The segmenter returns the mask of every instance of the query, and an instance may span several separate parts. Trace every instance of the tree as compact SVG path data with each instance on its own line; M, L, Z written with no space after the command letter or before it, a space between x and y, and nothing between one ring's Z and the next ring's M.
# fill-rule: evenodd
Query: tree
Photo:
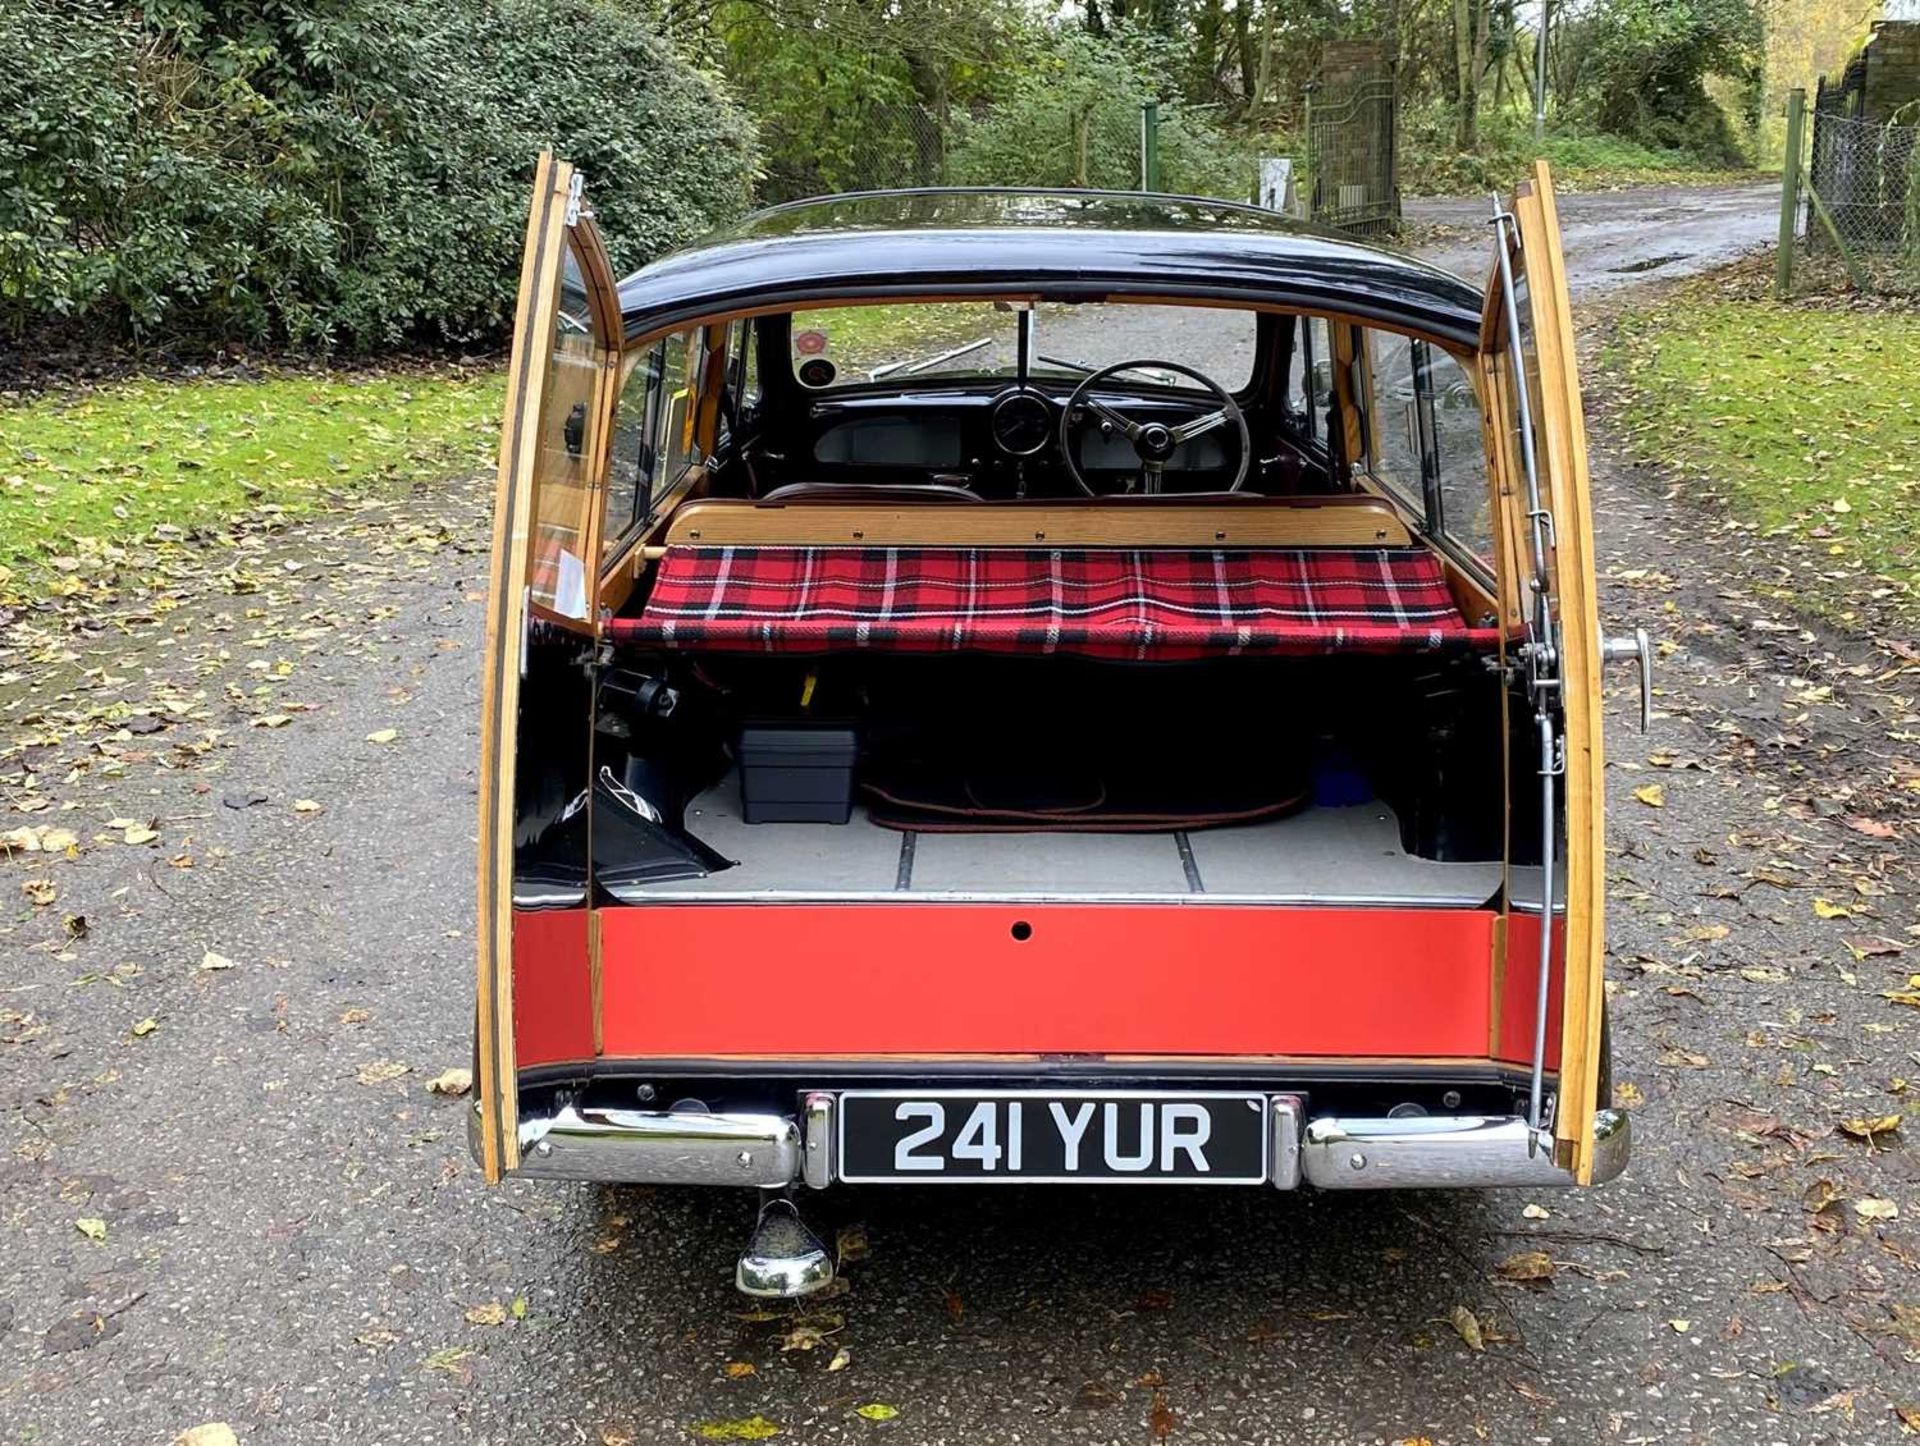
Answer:
M1454 94L1456 121L1455 148L1464 153L1477 151L1479 143L1480 92L1487 65L1490 30L1490 0L1453 0Z

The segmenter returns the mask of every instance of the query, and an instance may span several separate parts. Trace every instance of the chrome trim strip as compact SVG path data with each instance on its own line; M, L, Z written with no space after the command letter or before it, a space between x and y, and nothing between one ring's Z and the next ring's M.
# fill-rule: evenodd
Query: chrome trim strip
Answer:
M835 1170L835 1097L831 1093L816 1091L805 1094L803 1108L803 1127L804 1149L802 1176L805 1184L812 1189L824 1189L832 1183Z
M522 1120L520 1131L521 1164L515 1174L537 1178L578 1179L623 1183L710 1184L780 1188L791 1184L801 1172L801 1128L792 1117L773 1114L627 1110L564 1105L551 1117Z
M1301 1136L1304 1107L1302 1099L1296 1095L1276 1095L1271 1099L1272 1137L1269 1151L1271 1183L1277 1189L1295 1189L1301 1183Z
M1572 1174L1554 1163L1551 1139L1538 1139L1523 1117L1429 1116L1406 1118L1318 1118L1308 1123L1301 1154L1304 1179L1321 1189L1549 1187L1574 1185ZM1604 1109L1596 1112L1593 1181L1596 1185L1617 1177L1625 1167L1631 1151L1631 1121L1623 1111Z
M886 903L891 904L940 903L995 904L1128 904L1180 905L1198 908L1219 905L1278 905L1326 908L1381 907L1475 909L1488 908L1498 886L1487 894L1375 895L1193 893L1189 892L1088 893L1032 892L981 893L962 891L881 890L855 891L806 890L680 890L628 887L617 891L618 901L625 905L676 904Z

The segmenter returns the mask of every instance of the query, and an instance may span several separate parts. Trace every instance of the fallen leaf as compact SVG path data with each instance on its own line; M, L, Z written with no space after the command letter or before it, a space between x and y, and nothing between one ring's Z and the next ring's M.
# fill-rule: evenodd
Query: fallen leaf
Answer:
M251 720L250 726L267 729L275 729L288 725L292 720L291 716L283 713L273 713L256 717Z
M497 1326L505 1324L508 1317L507 1307L496 1301L468 1308L464 1314L466 1321L471 1324L482 1326Z
M1902 1404L1895 1406L1896 1414L1903 1428L1903 1434L1920 1435L1920 1405Z
M1663 808L1666 803L1663 784L1655 782L1633 789L1633 795L1637 800L1650 807Z
M1840 1196L1833 1182L1829 1179L1823 1177L1815 1180L1808 1185L1802 1195L1802 1206L1808 1213L1819 1214L1829 1209L1839 1201Z
M1667 1321L1669 1326L1675 1333L1686 1334L1691 1328L1692 1323L1690 1319L1675 1319Z
M888 1404L875 1402L862 1405L856 1408L854 1414L869 1421L882 1422L891 1420L899 1415L898 1408Z
M107 1224L103 1220L96 1218L85 1217L74 1220L75 1227L82 1234L91 1240L102 1241L106 1239L108 1232Z
M515 1320L524 1320L528 1315L528 1303L525 1295L516 1295L513 1299L510 1306L510 1313Z
M1630 1110L1635 1109L1645 1102L1644 1092L1631 1081L1616 1084L1613 1088L1613 1103L1615 1107Z
M1449 1316L1449 1322L1464 1343L1474 1352L1483 1352L1486 1346L1480 1322L1474 1312L1463 1305L1456 1305Z
M836 1237L836 1254L838 1264L843 1265L864 1260L869 1254L868 1238L863 1223L853 1223L840 1227Z
M1838 1127L1842 1133L1852 1138L1872 1143L1875 1136L1892 1133L1898 1130L1902 1121L1902 1115L1894 1114L1879 1117L1850 1119L1842 1122Z
M367 742L384 745L396 741L399 731L390 727L372 732L365 737Z
M410 1072L410 1066L398 1061L374 1061L362 1066L357 1073L357 1080L364 1085L376 1085L396 1079Z
M1556 1267L1549 1254L1544 1251L1524 1251L1511 1256L1495 1265L1495 1274L1502 1279L1517 1282L1528 1282L1549 1279L1554 1275Z
M728 1379L741 1379L756 1374L757 1369L751 1362L737 1361L728 1361L723 1367L723 1374Z
M851 1353L846 1347L840 1347L826 1368L829 1373L834 1373L846 1369L851 1363Z
M769 1439L780 1434L780 1426L758 1414L741 1420L711 1421L697 1424L692 1430L701 1438L712 1441L740 1441Z
M1812 912L1821 919L1834 919L1851 917L1851 910L1823 897L1815 897L1812 901Z
M1867 1197L1855 1201L1852 1208L1861 1219L1880 1221L1889 1221L1898 1219L1900 1214L1898 1206L1893 1200L1879 1197Z
M1148 1422L1151 1434L1156 1439L1164 1439L1171 1435L1178 1423L1178 1417L1169 1405L1163 1392L1156 1391L1149 1412Z
M472 1086L472 1071L462 1068L449 1068L428 1082L426 1088L431 1093L453 1097L465 1095Z
M1896 839L1899 835L1894 826L1873 818L1855 816L1847 819L1847 827L1867 837L1884 840Z
M1523 1207L1522 1213L1523 1217L1532 1220L1543 1220L1551 1218L1551 1212L1545 1207L1534 1203L1530 1203Z
M134 823L126 825L123 836L126 844L136 846L151 843L159 838L158 832L144 825Z
M1906 951L1910 946L1895 940L1879 936L1852 936L1843 939L1843 943L1858 962L1873 957L1896 956Z
M230 970L236 967L234 961L219 954L211 951L206 951L198 967L203 971L214 972Z
M302 798L295 800L292 807L296 813L307 814L312 814L324 811L324 806L315 800Z
M137 1038L143 1038L150 1035L158 1029L159 1025L156 1018L149 1016L136 1023L131 1030L132 1035Z
M465 1373L464 1361L475 1353L470 1347L446 1347L431 1354L423 1363L424 1368L458 1374Z
M57 899L57 887L50 879L36 878L23 881L22 889L29 902L38 908L52 904Z
M170 1446L238 1446L237 1438L232 1428L225 1422L212 1422L191 1428L175 1437Z
M797 1320L782 1337L779 1348L783 1352L801 1351L810 1352L826 1342L829 1337L844 1328L844 1318L838 1314L827 1312Z

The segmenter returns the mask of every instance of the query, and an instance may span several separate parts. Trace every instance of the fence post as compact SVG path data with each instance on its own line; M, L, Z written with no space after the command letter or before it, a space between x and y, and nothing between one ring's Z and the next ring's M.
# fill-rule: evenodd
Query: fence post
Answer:
M1319 178L1318 157L1315 144L1314 109L1314 94L1317 88L1317 82L1310 80L1303 85L1303 118L1302 127L1304 135L1302 175L1297 193L1304 198L1304 214L1307 219L1314 219L1319 208L1317 204Z
M1156 100L1148 100L1141 105L1141 139L1142 175L1141 189L1145 192L1157 192L1161 188L1158 138L1159 120L1159 106Z
M1801 175L1806 96L1805 89L1796 87L1790 93L1787 107L1785 153L1782 179L1776 285L1778 299L1785 300L1791 296L1793 278L1795 237Z

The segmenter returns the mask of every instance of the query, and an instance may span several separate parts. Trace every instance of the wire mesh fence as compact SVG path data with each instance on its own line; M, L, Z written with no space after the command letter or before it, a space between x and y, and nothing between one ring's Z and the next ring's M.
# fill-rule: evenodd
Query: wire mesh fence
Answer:
M1886 122L1821 110L1814 112L1809 155L1797 187L1789 170L1787 204L1798 212L1792 217L1793 253L1783 273L1787 290L1804 291L1845 283L1861 291L1920 292L1920 126L1911 112Z

